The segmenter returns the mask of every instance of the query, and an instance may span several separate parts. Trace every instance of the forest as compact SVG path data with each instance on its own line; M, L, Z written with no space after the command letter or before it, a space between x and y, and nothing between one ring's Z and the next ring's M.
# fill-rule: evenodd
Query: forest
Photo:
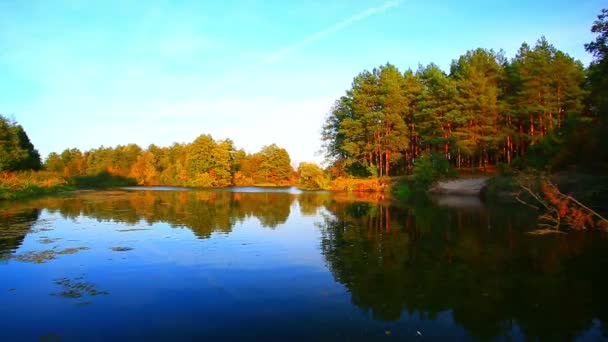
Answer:
M349 90L335 102L323 127L324 150L335 171L356 176L386 176L407 174L412 171L418 157L424 154L432 155L437 164L442 161L456 168L481 168L485 170L491 166L504 165L554 170L574 164L605 168L608 146L602 136L608 125L607 62L608 10L604 9L591 29L599 37L594 41L584 46L595 59L587 69L577 60L555 47L542 36L533 47L524 42L515 56L509 60L503 52L480 48L472 50L453 60L447 74L435 64L419 65L416 71L409 69L403 72L389 62L371 71L365 70L355 77Z
M130 179L136 184L211 187L255 185L277 186L299 184L306 188L330 188L330 180L349 178L374 178L430 172L422 166L432 169L477 169L490 172L496 168L530 168L553 171L573 165L587 168L604 170L608 164L608 141L601 136L608 128L608 9L603 9L591 29L597 38L584 46L594 59L588 67L555 47L542 36L533 46L523 43L514 58L508 59L504 52L480 48L469 51L452 61L449 72L444 71L433 63L404 71L389 63L357 75L345 95L336 100L323 123L321 136L328 167L324 170L312 163L302 163L296 172L286 149L271 143L252 155L236 147L231 139L215 140L212 136L203 134L190 143L177 143L167 147L151 145L144 149L134 144L98 148L83 152L75 148L49 154L44 163L22 127L13 120L0 115L0 171L43 170L67 178L104 174Z
M292 167L290 156L286 150L273 144L262 147L260 151L252 154L236 148L230 139L216 140L210 135L201 135L190 143L176 143L167 147L160 147L153 144L144 149L135 144L121 145L114 147L101 147L82 152L76 148L69 148L59 153L51 152L42 164L38 152L31 143L23 128L13 120L0 115L0 198L11 198L14 192L31 191L36 194L42 188L55 188L59 190L68 190L72 188L100 188L131 185L159 185L201 187L247 186L279 186L294 185L297 174ZM313 172L318 169L315 164Z
M265 146L258 153L248 154L243 150L236 148L231 140L215 140L209 135L201 135L189 144L174 144L168 147L159 147L151 144L146 150L134 144L114 147L103 147L83 152L77 149L68 149L59 154L51 153L45 162L46 170L60 173L67 177L99 174L105 172L122 177L134 179L139 185L165 185L203 187L212 187L256 185L291 185L294 174L289 155L286 150L274 144Z

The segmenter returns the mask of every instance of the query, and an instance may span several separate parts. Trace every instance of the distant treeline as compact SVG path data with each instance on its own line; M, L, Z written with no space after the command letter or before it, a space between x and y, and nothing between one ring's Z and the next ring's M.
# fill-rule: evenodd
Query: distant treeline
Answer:
M323 128L326 156L333 162L334 170L354 175L383 176L408 173L412 168L417 157L426 152L443 157L454 167L483 167L502 163L525 162L534 167L561 167L571 163L606 162L606 138L601 136L607 127L608 69L606 60L608 31L607 10L603 10L592 29L600 37L584 47L596 57L588 70L578 61L553 46L543 37L532 47L523 42L516 56L509 61L501 52L483 49L471 50L453 61L448 74L434 64L420 65L416 71L408 70L403 73L390 63L368 71L364 71L354 78L351 88L333 106Z
M304 188L332 188L330 174L335 179L344 176L379 177L400 174L446 174L449 167L468 168L502 164L554 169L573 164L606 167L608 159L608 139L602 136L608 128L608 10L604 8L590 30L597 34L596 40L584 46L595 57L589 68L553 46L543 36L533 48L524 42L515 57L509 61L502 52L483 49L472 50L454 60L448 74L433 63L403 73L390 64L358 74L347 93L336 101L323 126L322 137L330 167L326 171L311 163L302 163L295 174L287 150L272 144L253 154L237 149L231 140L215 140L209 135L201 135L191 143L160 147L152 145L145 149L133 144L111 148L103 147L83 152L77 149L67 149L60 153L51 153L43 165L22 126L0 115L0 171L37 170L43 168L67 177L107 174L135 179L139 184L211 187L235 185L289 185L297 183Z
M234 185L287 185L293 183L294 173L289 156L286 150L273 144L262 148L258 153L248 154L243 150L236 148L231 140L215 140L209 135L201 135L189 144L174 144L169 147L159 147L151 144L146 150L134 144L114 147L102 147L83 152L77 149L67 149L60 153L50 153L45 163L46 170L60 173L67 177L99 174L105 172L115 175L135 179L139 185L164 185L210 187L218 187Z
M104 147L83 151L76 148L66 149L60 153L51 152L42 164L40 155L31 143L23 128L14 121L0 115L0 198L12 198L13 193L20 192L33 186L41 188L69 185L79 188L104 188L136 183L142 185L162 185L204 187L247 186L285 186L297 184L304 188L315 189L328 186L328 178L317 164L302 162L296 173L291 164L291 158L286 150L273 144L262 147L260 151L251 154L237 148L231 139L215 140L209 135L201 135L192 142L183 144L175 143L168 147L160 147L153 144L144 149L135 144L121 145L114 147ZM27 172L16 173L12 171L43 170L49 171L45 173Z
M94 176L102 174L134 179L140 185L164 185L210 187L218 187L234 185L293 185L297 179L288 152L274 144L264 146L258 153L248 154L242 149L237 149L231 139L215 140L209 135L201 135L191 143L181 144L176 143L168 147L160 147L152 144L146 150L134 144L122 145L114 147L101 147L84 152L76 148L67 149L60 153L50 153L43 165L39 154L30 141L23 127L12 120L0 115L0 172L11 171L38 170L45 169L70 179L80 176Z

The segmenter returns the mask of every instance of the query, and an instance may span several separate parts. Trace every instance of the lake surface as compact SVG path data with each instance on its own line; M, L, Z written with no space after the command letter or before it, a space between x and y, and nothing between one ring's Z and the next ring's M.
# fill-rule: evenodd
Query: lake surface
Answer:
M475 199L440 198L409 203L392 203L378 195L356 195L245 188L217 191L160 188L156 189L86 192L0 205L0 341L164 340L199 340L217 338L233 340L368 340L373 339L450 340L596 340L608 337L608 278L608 240L604 233L555 234L539 236L525 234L535 228L535 215L522 207L485 206Z

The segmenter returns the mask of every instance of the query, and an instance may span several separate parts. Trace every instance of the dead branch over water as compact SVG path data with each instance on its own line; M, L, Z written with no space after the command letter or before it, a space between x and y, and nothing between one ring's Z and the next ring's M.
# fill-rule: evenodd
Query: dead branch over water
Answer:
M584 230L595 229L599 229L608 230L608 220L570 195L562 193L556 185L544 177L534 178L527 176L520 176L517 181L520 190L516 194L515 199L519 202L536 210L541 213L538 219L538 228L558 231L562 229ZM523 195L528 198L522 199Z

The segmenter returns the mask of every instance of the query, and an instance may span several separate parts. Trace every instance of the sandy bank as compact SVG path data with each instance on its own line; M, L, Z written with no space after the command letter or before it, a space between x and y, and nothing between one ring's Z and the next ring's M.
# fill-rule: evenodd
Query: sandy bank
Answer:
M487 183L489 177L477 177L475 178L458 179L450 180L440 181L433 185L428 191L432 194L449 195L472 196L479 196L482 190Z

